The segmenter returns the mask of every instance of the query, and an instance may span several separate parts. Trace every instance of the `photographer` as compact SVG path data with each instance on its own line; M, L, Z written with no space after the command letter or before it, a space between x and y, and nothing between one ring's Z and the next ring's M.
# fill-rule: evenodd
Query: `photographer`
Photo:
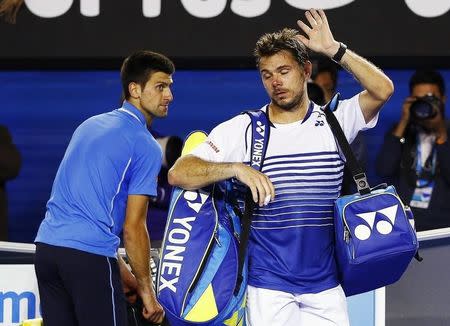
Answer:
M445 87L443 77L436 71L417 71L411 78L409 84L410 96L406 98L403 105L401 118L397 125L386 136L383 145L377 159L376 168L379 175L385 177L392 177L398 192L403 201L411 206L415 217L416 229L420 231L446 227L450 227L450 146L448 141L449 125L444 116L445 108Z

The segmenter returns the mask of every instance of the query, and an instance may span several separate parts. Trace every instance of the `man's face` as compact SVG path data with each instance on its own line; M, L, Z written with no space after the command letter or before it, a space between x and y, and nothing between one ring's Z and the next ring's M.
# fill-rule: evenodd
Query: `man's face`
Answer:
M151 75L151 77L144 86L141 91L139 102L140 105L145 114L153 118L154 117L161 118L167 116L168 112L168 105L173 99L171 88L170 88L173 82L171 75L161 72L156 72Z
M273 104L284 110L292 110L298 106L306 95L306 82L310 75L311 71L311 65L309 61L304 67L300 67L298 63L288 51L281 51L276 54L266 57L262 57L259 63L259 69L263 84Z
M430 94L440 99L443 105L445 102L446 98L440 91L439 87L435 84L423 83L425 84L418 84L413 87L411 93L411 97L415 97L417 98L425 96ZM430 119L424 120L420 120L415 123L425 128L425 130L434 130L434 124L436 119L443 119L440 112L437 117Z
M415 85L412 89L411 96L414 97L422 97L430 93L444 102L444 97L441 93L438 86L435 84L431 84L426 83L422 84L419 84Z

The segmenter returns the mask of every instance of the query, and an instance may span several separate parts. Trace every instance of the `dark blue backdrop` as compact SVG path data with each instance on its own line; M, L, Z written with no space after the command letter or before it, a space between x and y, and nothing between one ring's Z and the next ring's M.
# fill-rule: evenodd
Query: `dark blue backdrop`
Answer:
M45 206L58 165L73 131L82 121L92 115L112 110L118 106L121 91L118 71L93 71L71 72L0 72L0 97L4 99L0 112L0 123L8 126L23 157L23 165L19 177L7 184L10 206L10 241L31 242L34 238L37 228L45 213ZM266 103L267 98L256 70L238 70L234 71L179 71L175 73L173 90L175 98L167 119L154 121L154 129L164 134L177 135L183 137L193 130L198 129L209 131L213 126L245 109L257 108ZM408 81L412 71L387 70L395 85L395 93L383 110L377 127L365 133L369 155L368 173L373 184L379 180L373 173L373 162L385 133L400 116L401 103L408 92ZM350 97L361 89L358 84L347 72L341 71L339 77L339 90L344 97ZM450 70L443 71L447 85L450 85Z

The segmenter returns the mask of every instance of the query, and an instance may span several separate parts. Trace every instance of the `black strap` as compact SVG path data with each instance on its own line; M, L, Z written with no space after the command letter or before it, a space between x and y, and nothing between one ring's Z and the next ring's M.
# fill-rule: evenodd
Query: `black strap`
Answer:
M260 110L255 111L251 111L243 112L250 116L252 123L252 138L250 155L251 161L250 163L252 167L261 172L266 152L269 137L270 127L267 116L264 111ZM250 231L252 215L255 206L250 189L247 189L245 196L245 204L244 213L241 220L241 228L238 257L238 277L234 291L234 295L237 295L243 280L243 269L246 257L247 247Z
M349 144L343 131L337 119L333 113L337 108L339 101L340 94L336 93L330 101L323 108L328 123L346 159L346 163L352 175L357 187L359 193L362 195L370 193L370 187L366 175L364 171L358 163Z
M237 295L243 280L243 269L246 256L247 246L250 233L250 229L252 216L255 205L252 196L251 191L247 190L245 197L245 204L244 213L241 220L241 230L239 246L238 261L238 275L236 285L234 291L234 295Z

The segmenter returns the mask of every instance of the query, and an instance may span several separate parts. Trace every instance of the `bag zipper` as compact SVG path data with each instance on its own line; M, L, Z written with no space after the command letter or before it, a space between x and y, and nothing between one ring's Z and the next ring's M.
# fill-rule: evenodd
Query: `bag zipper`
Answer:
M351 255L352 259L355 259L355 252L354 248L353 243L350 242L350 235L351 235L349 230L347 226L345 224L344 227L344 240L347 244L350 251L351 248Z
M214 241L211 240L214 240L220 246L222 245L221 244L218 239L217 232L217 228L214 229L213 235L208 245L208 247L204 256L202 260L199 268L195 276L193 281L189 287L187 293L191 293L196 286L206 266L207 261L209 257L214 246Z

